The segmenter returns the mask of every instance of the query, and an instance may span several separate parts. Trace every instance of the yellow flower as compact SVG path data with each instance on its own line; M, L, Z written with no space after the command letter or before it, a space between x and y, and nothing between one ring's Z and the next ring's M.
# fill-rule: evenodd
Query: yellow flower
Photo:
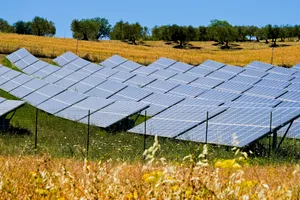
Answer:
M235 160L236 159L230 159L226 160L218 161L215 163L215 167L224 168L233 168L234 165L237 164ZM234 166L237 167L237 166L238 165Z
M144 174L142 178L146 183L155 184L160 180L163 178L163 173L160 171L156 171L158 172L153 172Z

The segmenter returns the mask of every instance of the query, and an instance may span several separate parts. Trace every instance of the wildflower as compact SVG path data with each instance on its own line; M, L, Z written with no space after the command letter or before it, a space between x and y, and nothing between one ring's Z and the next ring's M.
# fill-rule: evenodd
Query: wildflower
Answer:
M152 184L154 184L159 183L157 182L163 178L163 173L161 171L157 171L155 172L147 173L143 175L142 179L147 183Z
M234 164L236 164L236 163L235 159L227 159L229 160L218 161L215 163L215 167L224 168L233 168Z

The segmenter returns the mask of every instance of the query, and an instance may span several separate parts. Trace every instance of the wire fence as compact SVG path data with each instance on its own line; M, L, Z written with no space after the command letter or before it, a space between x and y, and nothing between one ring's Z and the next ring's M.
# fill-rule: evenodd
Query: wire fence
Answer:
M295 121L289 129L289 124L277 132L278 137L275 138L274 128L271 124L272 120L270 113L266 118L271 119L270 127L264 126L257 127L253 126L232 124L232 125L213 122L206 120L199 122L189 121L186 126L180 122L174 123L172 127L165 124L161 124L152 123L151 119L143 123L147 119L143 110L140 116L136 115L129 118L125 118L107 129L99 128L92 123L93 116L91 111L87 111L85 118L87 120L77 119L77 122L57 117L39 110L28 106L18 109L11 120L10 119L13 113L1 118L0 151L0 155L40 155L49 154L54 157L101 159L142 160L144 151L153 144L155 135L162 136L158 138L161 146L161 155L168 158L175 159L180 159L197 151L200 145L207 143L213 148L217 155L225 156L229 154L227 150L234 146L246 146L245 150L255 151L257 155L267 157L273 154L278 154L286 156L292 159L300 158L299 138L300 134L299 132L300 122ZM134 127L140 127L138 133L130 133L126 131ZM208 119L208 113L203 113L204 119ZM76 111L70 111L69 116L73 116ZM275 147L274 140L277 140Z

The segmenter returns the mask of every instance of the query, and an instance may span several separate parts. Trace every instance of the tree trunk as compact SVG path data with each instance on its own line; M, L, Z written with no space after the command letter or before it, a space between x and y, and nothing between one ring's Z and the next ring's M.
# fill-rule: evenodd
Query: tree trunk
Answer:
M226 49L229 49L229 41L226 41L225 46Z
M260 40L259 37L256 37L256 40L259 44Z
M267 38L265 43L268 44L269 44L269 42Z

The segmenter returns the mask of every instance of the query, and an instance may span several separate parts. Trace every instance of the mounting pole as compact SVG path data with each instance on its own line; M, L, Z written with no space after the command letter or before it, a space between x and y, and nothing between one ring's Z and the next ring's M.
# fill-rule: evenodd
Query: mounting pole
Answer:
M205 144L207 144L208 140L208 123L209 113L207 110L206 117L206 131L205 140Z
M35 133L35 137L34 146L35 156L37 154L37 150L38 136L38 110L36 107L36 120Z
M78 40L77 38L76 47L76 55L78 55Z
M87 136L86 151L86 158L88 158L89 154L89 150L90 136L90 110L88 110L88 129Z
M274 52L274 47L272 47L272 51L271 64L273 65Z
M144 134L143 141L144 139L143 144L143 154L145 152L146 148L146 133L147 127L146 123L147 117L147 110L145 110L145 114L144 119L145 120L144 123Z
M272 112L270 112L270 128L269 133L270 131L269 142L269 156L270 158L271 150L271 142L272 128Z

